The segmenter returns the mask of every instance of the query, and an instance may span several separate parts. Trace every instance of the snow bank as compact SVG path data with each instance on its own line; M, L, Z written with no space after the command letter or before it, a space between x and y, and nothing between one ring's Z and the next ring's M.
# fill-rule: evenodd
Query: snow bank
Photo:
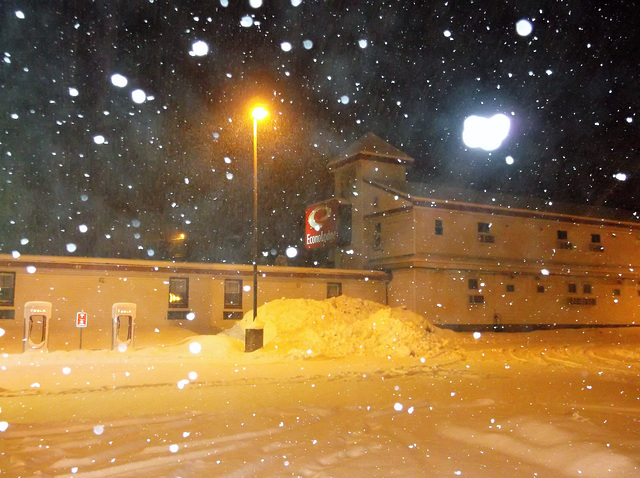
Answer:
M340 357L354 355L378 357L407 357L411 356L428 357L439 353L447 342L439 330L423 317L402 308L390 308L379 303L343 296L324 300L294 299L280 299L259 307L255 323L250 311L239 324L243 330L247 328L264 328L264 352L278 352L293 356L311 356Z

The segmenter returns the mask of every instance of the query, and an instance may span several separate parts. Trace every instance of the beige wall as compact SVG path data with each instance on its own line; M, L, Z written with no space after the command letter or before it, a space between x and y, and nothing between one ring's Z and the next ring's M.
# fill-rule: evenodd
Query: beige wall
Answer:
M640 322L640 289L635 281L602 277L574 276L542 276L531 274L511 274L476 271L460 271L413 268L393 270L393 279L389 287L389 305L402 305L423 315L436 324L493 324L496 316L499 324L636 324ZM569 305L569 298L580 299L595 299L595 305ZM484 303L469 305L469 295L483 295ZM469 279L478 280L478 290L469 290ZM576 284L576 293L569 293L569 284ZM591 293L584 293L583 285L590 285ZM507 285L513 286L513 292L507 291ZM544 286L544 292L538 292L538 286ZM614 295L614 291L619 291L621 295Z
M433 253L452 256L481 257L491 259L521 259L576 265L617 265L628 266L634 262L640 242L640 232L631 230L627 227L612 227L579 223L578 219L574 223L548 219L532 219L494 214L443 210L445 209L420 207L415 209L416 253ZM491 234L494 238L495 243L481 243L478 239L478 222L491 223ZM574 248L570 250L560 249L557 237L557 230L565 230ZM592 234L599 234L604 252L595 252L590 250ZM439 237L434 234L434 224L436 219L443 219L444 235Z
M4 334L0 339L0 352L21 352L24 332L24 304L29 301L47 301L52 303L53 309L50 325L49 351L79 349L80 331L75 324L76 313L82 311L88 314L88 327L82 330L82 344L85 349L111 349L112 325L112 305L117 302L134 302L138 307L133 345L144 346L194 334L214 334L233 326L237 320L224 319L224 279L242 279L248 290L243 291L241 314L249 313L253 306L253 279L250 267L223 266L222 271L216 266L163 263L154 271L124 270L128 267L142 267L143 261L124 261L110 263L101 270L89 259L57 259L41 258L42 264L24 257L24 265L1 266L15 261L0 261L0 272L16 272L14 306L2 309L14 309L15 320L0 320ZM326 299L328 282L341 283L343 294L384 303L386 299L386 274L380 272L350 271L271 267L265 269L266 276L260 276L258 284L258 305L279 298L297 298ZM193 312L194 320L168 320L169 281L171 277L189 278L189 311ZM36 264L37 273L29 274L25 269L26 264Z
M364 249L369 260L369 267L378 267L392 271L392 280L389 286L389 304L403 305L424 315L435 323L464 324L492 324L495 320L504 324L631 324L640 320L640 255L640 232L629 225L593 224L593 219L575 218L571 223L563 216L526 217L472 209L458 210L420 205L404 210L392 207L397 198L392 194L387 194L386 202L377 200L380 210L365 218ZM478 222L490 223L494 243L480 242L478 228ZM574 246L569 250L561 248L557 230L567 231L567 240ZM599 234L604 251L592 251L592 234ZM376 222L381 225L381 250L374 250ZM469 295L482 295L485 302L473 305L469 304ZM442 219L443 235L435 235L435 222ZM481 290L469 290L469 278L477 280ZM369 199L385 192L372 188ZM584 284L591 286L591 293L584 293ZM575 284L576 293L569 292L569 284ZM538 286L544 286L544 292L538 292ZM506 291L509 284L514 291Z
M379 268L393 273L389 288L389 305L406 307L426 316L436 323L475 324L490 324L494 322L521 324L600 324L604 323L631 324L640 320L640 227L626 223L540 212L412 197L403 193L405 166L361 159L336 170L336 195L345 197L353 203L353 256L343 256L348 267ZM478 222L491 224L490 233L494 242L480 242ZM600 234L602 252L592 250L592 234ZM558 230L566 231L571 249L562 248ZM470 277L485 285L478 291L468 290ZM482 295L485 302L474 305L469 304L469 295ZM439 218L442 222L444 235L435 235L435 222ZM584 284L591 285L591 293L583 293ZM569 293L569 284L575 284L577 293ZM370 185L365 178L387 186ZM355 179L351 188L346 187L349 178ZM570 299L585 304L570 304ZM538 292L538 286L544 286L544 292Z
M337 257L338 267L361 269L365 268L370 252L366 247L366 238L370 233L370 222L365 220L365 216L376 212L409 205L409 202L395 195L390 195L371 185L366 181L372 181L401 190L405 189L406 166L402 164L397 164L375 161L358 160L336 170L334 178L335 182L335 196L348 200L352 205L352 244L348 247L344 247L342 252L338 250Z
M364 242L362 249L366 258L369 260L387 257L393 257L414 254L415 249L416 233L414 225L414 210L410 209L397 212L385 215L378 215L366 218ZM374 246L377 234L380 236L379 247ZM378 229L377 224L380 225Z

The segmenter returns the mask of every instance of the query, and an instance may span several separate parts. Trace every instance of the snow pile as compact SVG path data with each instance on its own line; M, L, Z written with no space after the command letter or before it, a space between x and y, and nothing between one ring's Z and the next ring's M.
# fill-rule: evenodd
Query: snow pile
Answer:
M337 357L356 355L378 357L432 356L441 351L446 341L433 325L422 316L401 308L390 308L379 303L343 296L324 300L294 299L282 299L270 302L259 308L255 323L251 313L247 314L239 325L243 328L264 328L264 351L276 351L294 356L314 356Z

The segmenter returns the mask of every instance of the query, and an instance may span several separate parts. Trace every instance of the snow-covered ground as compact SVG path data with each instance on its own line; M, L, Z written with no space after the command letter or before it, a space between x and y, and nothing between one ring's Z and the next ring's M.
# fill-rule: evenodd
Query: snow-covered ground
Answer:
M33 352L0 356L0 473L4 476L231 476L351 476L540 476L640 476L640 330L634 329L565 330L515 334L459 334L438 330L416 315L345 297L326 301L276 301L259 309L257 325L265 327L265 348L246 354L237 329L219 336L194 336L170 346L150 346L123 351ZM241 326L253 325L247 317Z

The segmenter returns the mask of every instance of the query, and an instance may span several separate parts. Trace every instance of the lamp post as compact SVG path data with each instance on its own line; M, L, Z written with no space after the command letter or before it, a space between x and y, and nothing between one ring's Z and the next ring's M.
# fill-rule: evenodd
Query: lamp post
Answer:
M258 181L257 158L257 125L259 120L265 119L268 115L268 111L263 106L258 106L252 110L254 135L253 136L253 174L254 178L253 189L253 321L256 321L257 311L257 289L258 273L257 269L258 253Z

